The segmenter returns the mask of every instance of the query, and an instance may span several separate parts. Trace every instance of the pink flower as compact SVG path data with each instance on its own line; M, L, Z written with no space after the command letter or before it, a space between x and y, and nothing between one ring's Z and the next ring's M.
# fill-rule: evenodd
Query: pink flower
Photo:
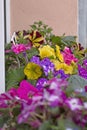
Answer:
M17 93L20 98L23 99L27 100L33 96L36 96L41 95L41 91L40 91L28 82L25 80L23 80L20 84L19 88L17 89Z
M73 55L75 54L72 54L71 50L67 47L65 47L64 52L62 52L64 58L64 62L69 65L72 63L70 62L77 62L79 60Z
M22 52L26 51L26 46L23 44L13 44L11 48L14 53L17 54L21 53Z

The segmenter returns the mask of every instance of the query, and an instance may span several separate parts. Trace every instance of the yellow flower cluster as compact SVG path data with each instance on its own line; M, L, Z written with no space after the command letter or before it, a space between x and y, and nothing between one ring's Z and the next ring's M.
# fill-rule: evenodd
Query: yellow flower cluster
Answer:
M41 47L43 48L39 48L40 56L42 58L49 57L53 57L53 59L51 60L54 64L55 65L55 69L57 70L61 69L64 70L65 74L72 74L74 69L73 65L71 64L72 65L68 65L65 63L64 62L63 56L60 50L60 48L57 44L56 47L56 51L54 51L54 49L48 45L45 46Z
M60 70L60 69L64 70L65 74L73 74L74 72L74 66L76 69L76 65L77 64L73 63L69 65L67 65L64 61L63 56L60 50L60 48L57 44L56 47L55 51L51 46L47 45L40 47L39 48L39 54L41 58L42 59L47 57L52 59L51 60L54 64L56 70ZM32 62L31 62L29 63L28 63L24 70L24 74L26 75L28 79L33 79L31 80L38 79L40 76L41 78L42 72L41 67L38 65Z

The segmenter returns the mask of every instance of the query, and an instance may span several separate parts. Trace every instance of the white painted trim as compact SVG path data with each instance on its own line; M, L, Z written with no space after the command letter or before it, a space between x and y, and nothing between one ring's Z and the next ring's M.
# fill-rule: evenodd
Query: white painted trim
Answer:
M4 92L5 90L5 66L4 53L4 40L5 42L4 37L4 0L0 0L0 93Z
M6 0L6 42L9 43L10 41L10 0Z
M86 49L87 46L87 0L78 0L78 37L80 44L81 42Z

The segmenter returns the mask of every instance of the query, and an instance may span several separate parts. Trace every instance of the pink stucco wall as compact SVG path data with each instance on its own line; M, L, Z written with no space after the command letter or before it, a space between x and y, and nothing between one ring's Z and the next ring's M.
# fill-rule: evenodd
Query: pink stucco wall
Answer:
M37 21L41 20L45 23L52 27L56 35L63 35L61 34L66 33L66 35L77 35L77 4L78 0L11 0L11 34L15 31L26 29L28 29L31 24L35 21Z

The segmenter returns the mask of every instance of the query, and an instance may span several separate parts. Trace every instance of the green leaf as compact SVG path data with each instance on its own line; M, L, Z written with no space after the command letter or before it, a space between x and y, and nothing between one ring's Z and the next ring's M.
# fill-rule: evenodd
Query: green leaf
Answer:
M37 48L32 47L27 53L28 58L30 59L32 56L37 55L38 55L39 52L38 52Z
M70 119L65 119L65 127L68 128L72 129L73 130L82 130L82 128L77 125Z
M76 36L66 36L62 37L62 38L61 42L68 46L70 46L74 43L76 43Z
M14 69L9 71L8 73L7 71L6 78L6 85L7 89L6 87L7 90L11 88L12 87L13 87L17 86L20 82L21 81L25 78L24 71L24 67L22 67L20 68Z
M39 130L51 130L50 124L51 125L49 121L45 121L39 128Z
M26 80L34 86L36 85L37 80L33 80L30 79Z
M77 75L71 75L68 81L69 83L69 87L66 89L77 90L75 89L80 89L87 85L87 80Z
M37 26L36 28L36 25L30 25L30 27L34 30L36 30Z
M53 28L48 28L47 31L47 33L51 33L52 29Z
M7 123L7 122L10 118L8 114L9 113L5 114L7 113L3 114L2 117L0 114L0 128L4 126L3 125Z
M52 38L52 42L55 43L60 43L61 41L61 37L57 36L53 36Z
M15 117L17 117L20 113L20 106L15 105L17 106L13 108L12 113L14 116Z
M22 124L24 123L21 124L16 126L16 130L32 130L30 126L26 124Z
M65 120L61 117L59 118L58 119L58 130L66 130L65 127Z

